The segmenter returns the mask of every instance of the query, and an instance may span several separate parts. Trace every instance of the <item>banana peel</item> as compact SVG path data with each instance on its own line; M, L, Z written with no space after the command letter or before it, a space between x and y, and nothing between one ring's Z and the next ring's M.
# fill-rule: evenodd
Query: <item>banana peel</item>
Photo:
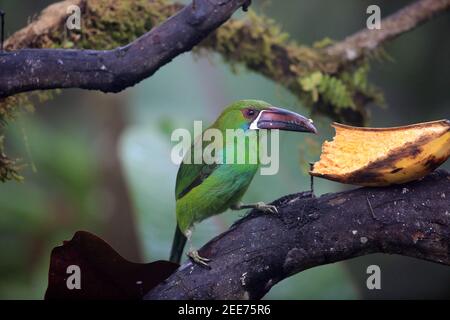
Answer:
M450 120L440 120L398 127L384 128L376 128L354 127L337 123L332 123L337 133L332 141L325 141L322 146L322 152L319 161L315 163L310 173L311 175L347 184L366 186L384 186L405 183L422 178L446 161L450 155Z

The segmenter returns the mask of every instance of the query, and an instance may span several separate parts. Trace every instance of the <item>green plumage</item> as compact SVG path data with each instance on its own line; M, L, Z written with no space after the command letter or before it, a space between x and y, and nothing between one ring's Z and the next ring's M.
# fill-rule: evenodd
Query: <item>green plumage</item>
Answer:
M218 118L204 133L210 133L209 128L221 133L222 139L210 137L212 141L205 142L202 138L192 145L186 157L193 161L195 153L194 148L200 146L200 153L211 146L210 151L214 150L214 158L222 161L202 162L198 164L190 164L183 160L178 172L175 189L177 226L171 253L171 261L179 262L186 241L186 237L190 238L192 225L214 215L221 213L230 208L236 209L255 208L268 212L277 213L276 207L272 205L267 205L261 202L254 204L241 205L240 201L247 189L259 167L259 158L258 141L259 129L278 129L292 131L317 133L311 120L290 111L274 107L265 102L257 100L240 100L227 107ZM191 250L189 256L197 262L207 266L208 259L199 256L197 250ZM227 136L227 129L240 129L241 134L245 135L245 139ZM232 130L233 134L236 134L236 130ZM243 142L242 146L238 141Z
M258 164L249 164L247 160L245 164L188 164L182 163L179 169L176 182L176 211L178 226L183 233L196 222L199 222L213 215L221 213L240 200L247 189L259 166ZM240 129L247 130L250 123L249 119L245 118L241 110L250 106L260 110L271 106L263 101L251 100L242 100L232 104L224 110L220 116L209 128L215 128L222 132L224 138L226 135L226 129ZM227 141L223 144L222 157L226 157L227 149L236 148L234 140L232 141ZM258 149L251 149L246 144L246 161L250 152L258 152ZM236 149L234 154L237 155Z
M175 192L176 200L176 206L177 228L171 254L171 261L180 261L181 252L186 240L183 234L196 223L214 215L224 212L231 206L239 202L250 184L260 164L248 164L249 152L258 152L257 148L251 148L246 143L246 162L242 164L224 164L181 164L177 176ZM255 109L260 110L270 107L268 103L256 100L241 100L227 107L213 124L208 128L214 128L220 130L223 136L226 137L226 129L239 129L248 130L251 120L244 117L242 110L250 106ZM222 152L219 156L225 158L228 150L236 147L234 141L224 141ZM193 155L191 146L191 160Z

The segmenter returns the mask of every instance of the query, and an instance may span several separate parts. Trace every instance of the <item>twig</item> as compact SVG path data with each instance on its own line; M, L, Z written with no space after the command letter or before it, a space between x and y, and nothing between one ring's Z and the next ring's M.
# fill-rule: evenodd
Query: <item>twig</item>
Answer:
M314 176L312 175L310 175L310 191L312 195L313 197L314 195ZM313 169L314 163L309 163L310 171L314 170Z
M400 35L417 27L423 23L429 20L437 14L450 10L450 0L420 0L409 5L381 21L381 29L373 29L375 30L364 29L352 35L330 47L326 50L329 55L337 57L344 62L351 62L359 59L371 52L377 49L388 41L393 39Z
M376 220L377 220L373 209L369 199L370 198L366 197L367 203L369 207L371 214L375 221Z

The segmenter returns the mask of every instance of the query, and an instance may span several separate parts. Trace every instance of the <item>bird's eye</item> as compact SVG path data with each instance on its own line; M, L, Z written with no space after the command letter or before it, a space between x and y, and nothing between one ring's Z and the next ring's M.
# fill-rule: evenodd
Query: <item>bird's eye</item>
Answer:
M247 114L249 116L254 116L255 114L255 110L251 109L248 109Z

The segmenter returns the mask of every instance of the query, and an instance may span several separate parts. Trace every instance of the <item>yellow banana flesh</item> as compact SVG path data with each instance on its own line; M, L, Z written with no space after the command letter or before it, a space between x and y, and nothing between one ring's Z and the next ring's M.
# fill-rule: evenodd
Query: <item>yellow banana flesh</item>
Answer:
M311 175L343 183L366 186L385 186L393 184L401 184L422 178L446 161L450 155L450 120L440 120L399 127L385 128L362 128L333 123L336 133L333 141L325 141L322 147L322 153L319 161L315 163L310 173Z

